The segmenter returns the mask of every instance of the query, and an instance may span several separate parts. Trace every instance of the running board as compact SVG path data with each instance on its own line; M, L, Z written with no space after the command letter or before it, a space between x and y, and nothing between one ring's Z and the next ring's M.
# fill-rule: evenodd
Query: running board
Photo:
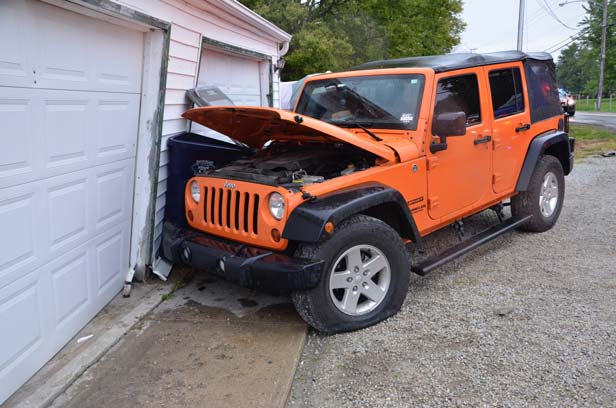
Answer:
M471 251L522 224L532 217L530 216L517 220L509 219L502 223L485 230L449 248L436 256L421 263L412 266L411 271L419 275L423 276L435 269Z

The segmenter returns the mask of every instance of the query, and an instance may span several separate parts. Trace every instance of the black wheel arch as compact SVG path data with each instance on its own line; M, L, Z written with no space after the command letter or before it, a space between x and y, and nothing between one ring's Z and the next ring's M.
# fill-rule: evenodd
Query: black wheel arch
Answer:
M550 155L556 157L561 164L565 175L567 175L572 171L573 165L573 153L574 139L569 137L567 133L563 131L549 131L535 137L530 143L516 186L516 191L526 191L537 162L542 155Z
M336 226L348 217L358 214L364 214L379 219L392 227L404 238L417 242L420 237L415 221L404 198L400 192L387 186L379 184L363 184L342 190L307 201L296 207L287 220L282 237L291 241L312 242L317 242L329 236L324 229L326 222L332 222Z

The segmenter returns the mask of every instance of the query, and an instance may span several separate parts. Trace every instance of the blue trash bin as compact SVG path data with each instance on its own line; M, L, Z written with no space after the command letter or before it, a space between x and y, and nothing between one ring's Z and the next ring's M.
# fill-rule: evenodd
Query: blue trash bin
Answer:
M224 165L229 162L248 155L252 151L249 147L233 144L189 132L183 132L169 138L167 142L169 159L165 211L165 219L181 226L186 226L184 195L186 182L193 176L193 164L198 160L207 160L212 162L216 168Z

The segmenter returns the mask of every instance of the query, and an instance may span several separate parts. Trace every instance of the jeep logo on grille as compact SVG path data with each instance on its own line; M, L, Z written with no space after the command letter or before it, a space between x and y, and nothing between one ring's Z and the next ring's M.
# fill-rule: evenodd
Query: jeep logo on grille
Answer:
M227 180L224 184L225 189L226 188L233 189L237 186L235 184L228 181Z

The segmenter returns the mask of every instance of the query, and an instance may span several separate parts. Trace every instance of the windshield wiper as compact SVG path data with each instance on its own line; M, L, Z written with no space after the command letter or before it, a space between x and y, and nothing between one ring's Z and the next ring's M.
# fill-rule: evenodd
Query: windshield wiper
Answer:
M382 141L383 139L378 136L371 131L369 129L358 123L354 123L354 125L363 130L375 140L378 141Z

